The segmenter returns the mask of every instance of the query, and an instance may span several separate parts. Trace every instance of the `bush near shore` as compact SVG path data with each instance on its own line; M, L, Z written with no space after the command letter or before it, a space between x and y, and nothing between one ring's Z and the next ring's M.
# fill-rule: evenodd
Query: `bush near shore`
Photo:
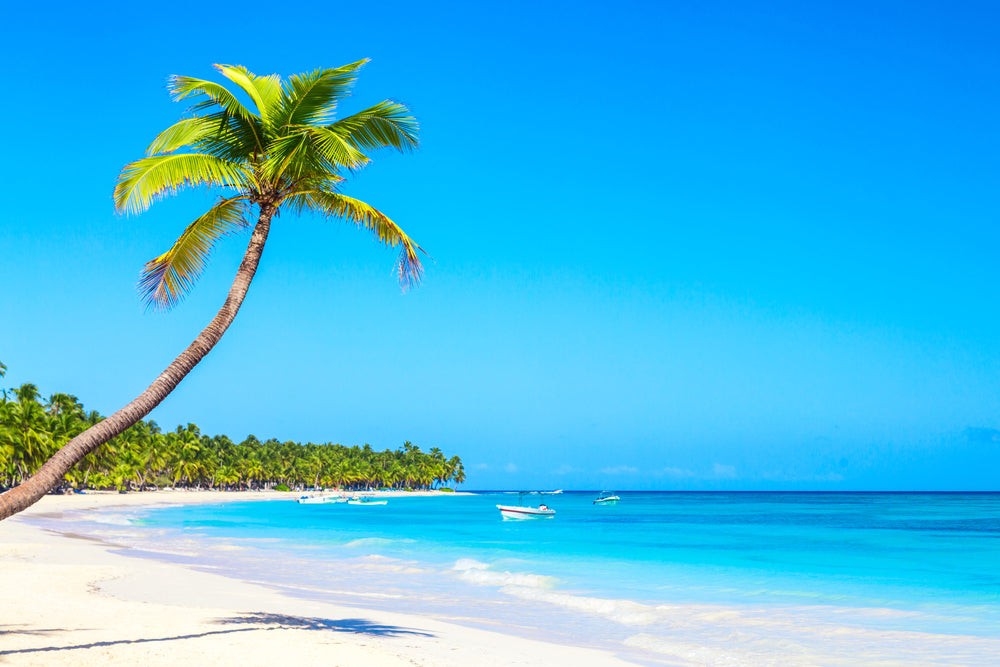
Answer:
M270 439L262 442L252 435L237 444L225 435L207 436L191 423L164 434L154 420L141 421L88 456L65 476L65 485L77 489L117 489L121 491L170 486L234 490L269 489L279 484L291 488L314 487L421 489L434 488L451 481L459 484L466 478L460 457L446 458L438 447L425 452L408 441L398 450L374 451L369 445L348 447L338 444L316 444ZM36 386L30 383L1 393L0 404L0 489L15 486L35 472L60 447L81 432L104 418L96 411L87 412L75 395L56 393L43 402Z

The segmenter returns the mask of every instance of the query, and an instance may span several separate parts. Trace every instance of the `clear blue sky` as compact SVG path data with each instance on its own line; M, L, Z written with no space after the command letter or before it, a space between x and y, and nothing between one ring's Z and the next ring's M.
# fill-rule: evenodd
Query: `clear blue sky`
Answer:
M212 63L242 64L258 73L290 74L370 58L346 112L392 97L409 105L421 122L422 148L412 155L384 154L346 189L395 218L431 255L422 287L403 295L390 273L396 255L347 225L281 216L243 310L220 345L151 416L166 429L191 421L208 433L397 448L404 440L462 455L469 473L466 488L767 489L1000 489L1000 349L998 186L1000 182L1000 19L993 3L897 2L608 2L376 3L241 3L224 9L199 3L97 5L16 3L6 10L5 158L0 163L4 202L0 235L0 357L9 367L6 386L34 381L44 393L73 392L90 408L109 414L140 392L209 320L221 303L246 243L244 236L224 242L191 297L167 315L144 311L134 289L141 265L164 250L210 198L190 191L131 219L114 215L111 193L118 171L185 110L165 93L170 73L213 78Z

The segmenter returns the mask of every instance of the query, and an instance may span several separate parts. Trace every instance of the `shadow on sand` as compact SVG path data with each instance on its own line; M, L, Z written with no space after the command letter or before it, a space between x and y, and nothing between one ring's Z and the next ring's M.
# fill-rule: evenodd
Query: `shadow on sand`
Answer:
M233 626L247 626L175 636L112 640L89 643L8 650L0 650L0 656L19 654L86 649L118 645L176 641L216 635L260 630L297 629L346 633L385 637L412 636L432 637L432 634L396 626L378 624L362 619L324 619L264 613L248 613L243 615L215 620L215 624ZM6 635L46 635L65 632L57 629L19 629L25 626L0 626L0 639Z

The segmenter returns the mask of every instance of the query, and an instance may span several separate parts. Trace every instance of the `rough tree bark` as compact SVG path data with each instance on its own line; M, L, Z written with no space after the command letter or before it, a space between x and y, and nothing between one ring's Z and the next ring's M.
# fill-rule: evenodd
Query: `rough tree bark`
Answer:
M257 269L268 234L271 220L277 209L269 203L261 203L261 211L246 251L224 304L210 323L197 337L160 375L143 393L112 415L72 439L58 451L33 475L19 485L0 495L0 521L29 507L55 487L66 473L88 454L129 428L150 413L216 345L233 321L241 306Z

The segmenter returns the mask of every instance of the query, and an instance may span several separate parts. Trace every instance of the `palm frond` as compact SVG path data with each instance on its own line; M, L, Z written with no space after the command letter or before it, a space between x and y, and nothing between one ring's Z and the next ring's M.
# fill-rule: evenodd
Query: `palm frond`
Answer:
M195 114L218 106L245 126L256 139L257 147L262 148L264 144L260 117L247 110L231 92L222 85L196 78L174 75L168 81L168 88L171 92L175 101L179 101L197 95L205 95L208 99L193 105L189 110Z
M307 174L324 171L324 166L312 143L308 134L303 132L273 140L269 145L269 153L260 168L262 176L269 182L277 182L283 178L287 180L296 180Z
M414 149L418 144L418 124L405 105L387 100L355 114L341 119L329 126L330 130L343 136L354 145L360 148L372 150L389 146L400 151Z
M245 196L241 195L218 203L190 224L167 252L145 264L138 286L141 298L148 305L165 309L175 304L190 289L203 270L208 256L216 241L223 236L247 227Z
M210 134L219 131L219 124L206 117L196 117L181 120L160 133L146 150L147 156L163 153L170 153L182 147L194 145Z
M347 96L350 87L356 79L358 71L369 59L365 59L336 69L317 70L311 73L291 76L284 88L280 113L272 120L276 128L314 123L321 124L326 123L335 109L339 99Z
M126 165L119 176L115 189L114 196L116 209L129 213L139 213L147 209L154 200L169 194L174 194L181 187L205 184L238 188L250 186L253 177L237 164L213 156L201 154L174 154L162 156L149 156Z
M258 114L266 126L269 120L269 116L277 111L282 92L280 76L276 75L261 77L249 72L244 66L217 65L213 66L221 73L241 87L251 98L257 107Z
M320 175L310 175L290 183L283 198L280 202L281 209L298 215L311 211L315 208L315 202L312 193L319 192L336 192L341 183L345 181L343 177L330 173Z
M249 160L252 156L261 152L255 132L256 128L251 127L224 111L220 111L203 117L216 127L216 131L208 133L202 137L200 141L193 145L197 152L206 153L222 159L237 162Z
M400 227L384 214L366 203L339 193L324 191L301 192L309 201L313 209L330 217L341 217L372 232L376 240L391 248L400 247L400 254L395 267L395 272L404 290L419 283L423 269L417 252L424 252L420 246L410 239Z
M356 170L366 165L370 160L358 147L342 134L334 131L327 127L309 127L303 128L310 136L317 151L329 164L329 170L335 171L341 168Z

